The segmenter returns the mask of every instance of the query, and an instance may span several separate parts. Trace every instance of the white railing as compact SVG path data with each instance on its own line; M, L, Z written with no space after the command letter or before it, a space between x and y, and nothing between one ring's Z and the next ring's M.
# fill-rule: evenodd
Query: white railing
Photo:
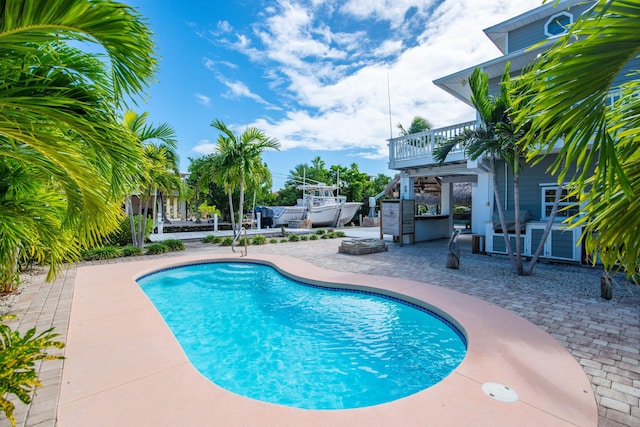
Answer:
M465 129L474 129L478 126L476 121L471 121L442 128L407 135L395 138L389 139L389 164L391 168L398 161L423 159L425 164L436 163L433 159L433 151L436 143L446 141L458 135ZM455 147L450 153L458 153L462 152L462 147Z

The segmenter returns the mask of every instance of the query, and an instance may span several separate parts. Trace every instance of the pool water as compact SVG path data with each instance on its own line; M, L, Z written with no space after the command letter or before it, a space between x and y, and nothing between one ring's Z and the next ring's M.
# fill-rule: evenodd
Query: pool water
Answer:
M368 293L337 290L303 284L287 278L271 267L259 264L234 262L198 264L164 270L139 279L138 283L163 316L193 365L216 385L243 396L272 403L307 409L343 409L369 406L391 401L419 392L442 380L460 364L466 353L466 344L463 335L447 322L430 312L390 298Z

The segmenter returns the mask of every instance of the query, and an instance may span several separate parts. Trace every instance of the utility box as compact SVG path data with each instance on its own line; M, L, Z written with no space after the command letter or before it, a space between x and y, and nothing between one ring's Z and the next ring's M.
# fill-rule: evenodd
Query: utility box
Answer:
M398 240L401 246L405 241L405 236L408 236L407 243L413 243L415 238L415 200L384 200L381 204L381 226L382 234L388 234L394 236L394 241Z

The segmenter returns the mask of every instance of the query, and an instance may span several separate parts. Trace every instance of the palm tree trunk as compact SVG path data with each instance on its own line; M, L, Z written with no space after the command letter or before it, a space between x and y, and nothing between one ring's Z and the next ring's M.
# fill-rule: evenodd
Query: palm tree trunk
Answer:
M232 192L230 188L228 191L229 204L229 208L231 217L232 228L234 235L235 238L236 234L236 225L234 212Z
M139 219L138 230L138 246L141 250L143 248L146 229L147 217L149 208L149 204L151 197L151 191L149 190L145 198L145 205L142 214Z
M129 195L126 199L125 203L126 207L126 211L129 218L131 234L132 241L132 245L137 246L137 242L133 209L131 196Z
M245 183L244 176L242 176L240 185L239 210L239 232L243 225L243 215L244 193L244 189Z
M505 242L506 249L513 271L517 271L516 261L513 252L509 237L505 219L504 216L504 210L502 206L501 197L499 192L498 181L495 169L495 160L493 156L491 156L490 168L493 179L494 195L495 200L496 204L496 208L500 221L502 231Z
M546 241L550 233L552 227L559 207L559 203L561 199L562 191L562 186L559 186L556 192L553 205L552 210L546 225L542 236L535 253L533 257L530 261L527 269L525 273L527 275L532 275L535 266L538 262L543 250Z
M517 155L514 164L514 184L513 182L514 193L515 226L515 232L516 240L515 244L516 248L516 269L517 275L521 276L526 275L523 268L522 253L521 231L520 210L520 199L519 188L520 190L519 181L520 176L518 169L518 160Z

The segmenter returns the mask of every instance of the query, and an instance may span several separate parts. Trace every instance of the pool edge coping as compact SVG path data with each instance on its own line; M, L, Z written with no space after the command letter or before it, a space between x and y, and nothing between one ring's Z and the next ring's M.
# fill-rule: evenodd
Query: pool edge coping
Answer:
M418 301L439 313L447 314L465 332L468 342L467 355L460 366L447 378L433 387L400 400L368 408L333 411L315 411L284 407L250 400L221 389L205 380L206 384L190 375L199 387L216 396L206 402L225 402L222 407L226 421L243 424L259 418L261 424L267 420L286 420L310 423L354 424L354 418L366 424L382 424L398 417L428 417L433 421L441 419L451 423L462 416L466 423L472 420L524 421L533 422L537 420L554 424L597 425L597 405L588 378L578 363L560 343L534 325L508 311L476 298L436 286L404 279L365 275L328 270L298 259L279 255L259 255L243 258L220 255L199 255L171 258L164 258L118 265L118 269L103 265L79 268L77 276L69 333L69 348L74 344L79 319L85 330L90 323L99 324L101 316L116 316L131 309L130 304L122 304L108 296L110 283L116 282L136 300L134 305L157 323L151 304L135 283L135 279L164 267L223 260L267 263L292 278L318 284L337 283L363 287L396 297ZM78 362L69 358L65 362L59 412L60 425L79 425L78 409L92 418L104 413L104 402L119 401L115 390L161 377L162 369L124 381L120 384L94 385L90 393L68 400L69 385L77 382L71 365ZM492 400L481 391L481 385L489 380L509 384L520 394L519 403L509 404ZM111 305L104 313L97 308L79 314L85 292L91 292L100 288ZM165 373L172 369L195 370L174 341L170 345L173 365L164 367ZM126 401L126 407L135 407L139 417L147 403ZM190 417L206 417L184 400L181 406L190 408ZM544 354L531 347L530 340L551 359L544 362ZM168 328L161 319L160 324L153 326L159 330ZM536 369L545 371L549 378L540 377ZM175 341L172 335L168 338L165 330L163 340ZM558 372L562 373L561 387L554 383L559 382ZM238 408L243 408L244 415L237 414ZM543 365L534 370L532 364ZM518 347L526 354L517 354ZM138 356L144 359L145 350ZM501 334L494 334L497 326ZM125 365L135 360L124 360ZM94 283L88 288L87 280Z

